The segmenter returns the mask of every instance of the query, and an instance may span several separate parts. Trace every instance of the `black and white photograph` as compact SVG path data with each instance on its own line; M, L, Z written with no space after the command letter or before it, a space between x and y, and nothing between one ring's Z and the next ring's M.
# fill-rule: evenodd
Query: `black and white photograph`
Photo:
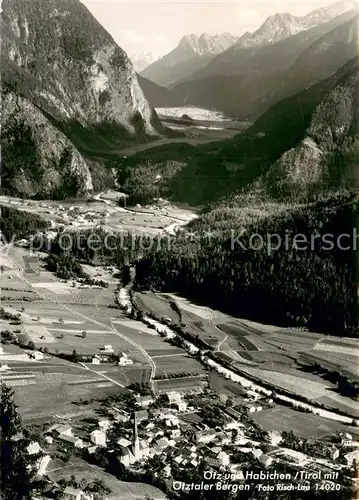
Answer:
M359 10L358 1L305 0L0 0L1 75L0 294L0 500L354 500L359 498Z

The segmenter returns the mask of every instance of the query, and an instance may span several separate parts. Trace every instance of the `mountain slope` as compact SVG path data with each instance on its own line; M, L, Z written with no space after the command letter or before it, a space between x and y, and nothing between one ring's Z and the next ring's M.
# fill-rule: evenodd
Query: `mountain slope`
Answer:
M137 77L140 86L146 98L150 104L154 107L175 107L181 105L181 100L179 96L172 92L168 88L160 86L138 74Z
M219 35L211 36L205 33L199 36L193 34L183 37L176 48L148 67L140 74L145 77L158 84L164 86L171 87L177 82L190 77L192 73L204 67L218 54L224 51L238 39L236 36L226 33Z
M340 16L329 23L305 32L305 37L301 33L281 42L256 49L242 49L241 53L245 55L240 61L242 72L237 75L214 75L179 84L173 90L190 104L209 107L222 110L225 114L243 119L248 118L256 118L276 102L301 90L327 77L341 67L345 62L358 53L357 37L358 19L354 10L344 16Z
M117 46L113 39L79 0L34 0L27 2L20 0L4 0L2 4L1 26L2 32L2 71L4 106L3 128L6 134L3 152L4 175L7 180L2 189L8 189L14 176L31 179L30 186L22 182L14 184L22 196L51 196L59 192L66 193L65 185L73 156L101 154L124 143L157 137L162 130L158 117L145 98L137 80L134 69L125 52ZM25 126L32 141L32 160L38 165L35 170L26 156L26 148L20 145L21 168L19 172L14 171L15 165L12 141ZM81 173L75 175L79 193L90 190L92 185L88 176L89 162L83 158L77 162ZM48 165L40 149L41 143L43 150L52 150L52 163L57 173L50 183L44 182L40 170L45 176ZM19 104L19 109L10 110L14 102ZM64 148L73 154L63 155Z
M232 172L232 178L227 174L227 184L231 183L232 192L191 223L187 234L182 232L168 244L148 252L136 265L136 289L176 293L207 306L239 317L273 325L300 327L339 336L358 336L358 255L349 239L358 225L359 209L358 186L359 143L358 60L356 56L329 78L277 104L265 113L249 131L222 145L217 157L214 149L207 149L207 164L211 165L213 187L219 188L224 171L219 162L220 158ZM210 170L205 173L206 163L196 160L196 175L209 186ZM232 191L243 188L236 194Z
M151 187L155 179L156 169L160 169L163 174L163 181L156 185L156 191L177 201L193 204L205 204L242 189L249 188L258 178L263 180L273 164L287 152L298 145L305 138L315 110L331 91L345 83L354 99L356 89L354 83L358 73L358 59L354 58L332 76L297 94L281 101L274 105L255 122L253 126L231 140L201 146L197 148L179 144L156 148L135 155L121 162L119 183L135 186L148 175L147 181L148 193L152 193ZM317 176L323 184L328 183L328 175ZM137 202L148 201L146 189L141 193L142 199ZM352 104L352 114L356 107ZM337 167L333 164L333 173ZM318 164L318 169L323 168ZM307 193L304 189L303 196Z

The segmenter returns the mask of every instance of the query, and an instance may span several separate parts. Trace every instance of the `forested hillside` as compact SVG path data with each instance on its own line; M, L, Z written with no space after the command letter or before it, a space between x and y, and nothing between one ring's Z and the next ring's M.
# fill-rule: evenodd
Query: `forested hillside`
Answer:
M357 259L354 229L358 227L359 207L357 191L359 152L357 60L353 60L329 79L279 103L261 117L252 128L232 142L223 143L218 151L206 148L207 159L213 153L213 163L207 162L196 153L196 177L200 178L200 194L212 194L212 201L231 185L232 194L214 202L204 215L190 224L189 233L179 234L169 250L166 246L137 262L137 288L176 292L194 300L235 315L266 323L302 327L335 335L356 335L358 327L357 300ZM190 185L193 181L188 176L183 193L195 196L195 188ZM186 168L180 172L184 180ZM216 176L209 176L211 167ZM187 149L186 154L194 154Z
M342 234L352 235L359 217L359 203L355 197L347 193L333 196L309 205L295 208L282 207L282 212L270 216L254 218L244 226L244 234L241 227L244 222L234 216L229 218L226 226L223 217L221 230L213 235L204 233L216 224L216 214L208 215L206 219L207 225L193 227L198 230L197 236L190 238L178 238L169 249L154 252L137 263L136 288L176 292L199 302L234 315L270 324L303 327L340 336L356 334L358 325L357 304L357 257L353 247L353 240L343 239L343 246L350 247L346 251L337 247L337 237ZM311 245L311 238L318 232L321 236ZM326 241L322 241L325 234L333 235ZM296 235L304 235L297 241ZM278 241L282 242L278 249Z

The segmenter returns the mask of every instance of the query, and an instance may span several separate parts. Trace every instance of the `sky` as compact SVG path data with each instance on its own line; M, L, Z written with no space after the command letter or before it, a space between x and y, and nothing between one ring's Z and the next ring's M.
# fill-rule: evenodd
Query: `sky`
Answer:
M110 33L118 44L131 56L146 52L162 55L172 50L183 36L191 33L200 34L204 32L214 35L223 32L229 32L237 35L256 30L268 16L280 12L289 12L294 15L303 15L317 8L331 5L336 0L164 0L82 0L96 18Z

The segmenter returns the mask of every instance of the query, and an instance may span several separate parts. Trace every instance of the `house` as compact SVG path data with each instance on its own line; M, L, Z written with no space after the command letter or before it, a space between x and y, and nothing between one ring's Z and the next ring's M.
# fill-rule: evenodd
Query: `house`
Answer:
M333 460L337 460L340 454L339 450L334 446L330 449L330 458Z
M280 432L278 431L269 431L268 433L268 437L271 445L273 446L277 446L282 440L282 437Z
M106 432L105 432L101 430L94 430L90 435L90 439L92 443L98 446L106 447Z
M101 362L101 358L97 355L95 355L92 359L92 364L97 365L99 365Z
M170 404L178 404L182 399L180 393L173 391L169 392L168 391L167 395Z
M216 432L213 430L207 430L205 431L199 432L195 434L195 442L198 443L208 443L214 439L215 439L216 435Z
M186 401L181 401L177 403L174 404L176 405L179 412L185 412L187 409L187 405Z
M99 446L93 445L95 446L90 446L87 450L90 455L95 453L98 447Z
M63 494L63 500L91 500L92 496L85 494L82 490L74 488L70 486L67 486L64 491Z
M39 361L44 359L44 357L43 353L38 351L33 351L35 352L29 353L29 357L32 359Z
M103 351L107 353L114 353L114 349L113 349L112 345L104 345L103 347Z
M118 366L124 366L133 365L133 360L127 357L120 356L118 363Z
M45 456L41 458L38 464L37 474L40 476L41 476L45 475L47 468L52 459L50 455L45 455Z
M181 432L180 429L175 429L171 431L171 438L179 438L181 436Z
M156 442L157 447L158 446L163 450L170 446L169 440L167 438L163 437Z
M155 401L153 397L148 395L144 396L139 396L135 399L137 399L137 403L143 408L146 408Z
M0 365L0 373L2 370L2 372L10 370L10 368L7 364L4 364Z
M352 444L353 438L351 434L347 433L342 433L340 434L341 438L341 445L344 446L351 446Z
M109 420L108 419L98 420L98 426L99 426L101 430L106 431L110 429L111 428L111 424Z
M347 463L348 468L349 467L352 467L359 464L359 450L354 450L354 451L347 453L344 457Z
M226 467L229 465L230 461L229 455L226 452L220 451L216 457L220 466Z
M67 425L55 425L47 431L47 433L52 431L55 435L59 436L62 435L73 436L73 434L72 427Z
M266 454L262 453L259 457L259 462L266 468L270 466L273 462L273 458Z
M263 451L261 449L257 448L253 448L251 451L255 458L259 459L259 458L263 453Z
M118 445L122 447L129 447L132 443L131 441L125 438L120 438L117 442Z
M1 346L0 348L0 355L3 355L4 354L4 350Z
M136 417L137 421L140 422L144 420L148 420L149 415L147 410L139 410L134 412Z
M224 432L220 432L220 433L216 435L216 442L222 444L228 444L231 442L231 438L226 434Z
M130 449L130 447L120 447L119 453L117 457L120 463L127 467L134 462L134 457Z
M27 447L26 449L28 454L30 455L34 455L38 454L42 451L40 446L38 442L31 442Z
M171 474L171 467L172 466L168 465L163 469L163 473L165 478L169 478Z
M83 440L75 436L70 436L62 434L57 438L60 440L66 443L75 447L76 448L84 448L85 446Z

